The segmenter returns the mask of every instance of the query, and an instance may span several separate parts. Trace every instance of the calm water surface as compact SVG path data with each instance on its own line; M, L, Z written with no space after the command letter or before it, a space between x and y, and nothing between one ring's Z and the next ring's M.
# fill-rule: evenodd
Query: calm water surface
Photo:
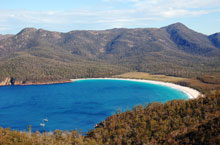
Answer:
M65 130L82 129L82 131L86 131L89 129L93 129L95 124L106 119L107 117L112 115L119 109L125 110L139 104L147 104L153 102L164 102L175 99L187 99L187 95L177 90L168 87L157 85L138 82L119 80L82 80L71 83L62 84L44 85L18 86L8 86L0 87L0 126L23 131L26 130L28 125L32 125L32 131L52 131L56 129ZM45 123L45 127L40 126L44 118L48 118L48 122Z

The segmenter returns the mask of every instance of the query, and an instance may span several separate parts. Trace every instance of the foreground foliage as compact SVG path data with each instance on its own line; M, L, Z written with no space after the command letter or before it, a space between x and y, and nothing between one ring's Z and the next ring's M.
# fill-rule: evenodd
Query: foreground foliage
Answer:
M153 103L145 107L141 106L134 107L132 111L116 114L108 118L104 121L98 124L95 130L89 131L84 137L79 131L64 132L57 130L52 133L45 133L41 134L38 132L30 134L26 132L11 131L10 129L0 129L0 145L9 144L36 144L34 145L43 144L75 144L79 145L84 144L133 144L166 144L207 144L214 145L220 143L220 94L218 91L216 94L192 100L185 101L183 100L176 100L170 101L164 104L158 103Z

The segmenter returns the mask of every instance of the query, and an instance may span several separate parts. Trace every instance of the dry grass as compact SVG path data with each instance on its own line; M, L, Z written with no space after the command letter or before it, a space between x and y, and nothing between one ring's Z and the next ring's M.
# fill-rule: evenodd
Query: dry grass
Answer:
M155 75L147 73L141 72L128 72L130 73L125 73L120 75L116 75L112 77L118 78L122 78L139 79L153 80L158 81L169 82L177 84L184 85L194 88L204 93L208 91L212 91L219 90L220 88L220 82L215 84L211 83L205 83L195 78L187 78L177 77L162 75Z
M120 75L116 75L112 77L126 78L141 79L153 80L158 81L168 82L172 82L174 83L180 81L184 81L185 79L186 78L176 77L169 76L163 75L153 75L148 73L140 72L130 72L126 73Z

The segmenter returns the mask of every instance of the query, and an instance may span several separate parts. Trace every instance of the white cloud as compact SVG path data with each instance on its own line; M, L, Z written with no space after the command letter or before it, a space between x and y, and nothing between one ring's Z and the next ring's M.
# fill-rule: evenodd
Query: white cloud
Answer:
M167 12L171 9L178 12L183 11L187 11L190 13L184 13L187 14L191 14L190 11L194 12L192 14L196 11L198 11L210 9L218 9L216 8L220 7L220 1L218 0L103 0L106 2L110 2L127 3L133 3L129 5L132 5L136 11L150 13L153 15L157 15L163 13L163 12ZM180 13L180 15L181 17L183 13Z
M0 31L4 31L9 30L11 29L7 27L1 27L0 25Z
M142 7L143 9L144 7L147 8L152 6L161 7L165 7L170 8L168 7L185 8L191 8L212 7L220 6L220 4L219 0L102 0L105 2L117 2L126 3L131 2L138 8Z
M198 16L206 14L213 12L219 11L218 9L213 11L214 10L204 10L192 11L181 9L176 10L178 9L169 9L169 10L161 12L160 15L164 17L171 18L184 16L188 15L189 16Z
M103 4L103 8L85 9L81 9L69 11L41 11L19 10L0 10L0 25L7 25L7 27L0 27L0 33L5 32L9 29L17 31L25 27L39 27L50 30L63 31L67 31L75 29L104 29L116 27L140 27L147 26L147 24L151 22L165 19L187 17L198 16L218 11L219 13L219 9L220 4L219 0L102 0ZM118 8L114 5L122 6L120 5L129 5L129 7Z

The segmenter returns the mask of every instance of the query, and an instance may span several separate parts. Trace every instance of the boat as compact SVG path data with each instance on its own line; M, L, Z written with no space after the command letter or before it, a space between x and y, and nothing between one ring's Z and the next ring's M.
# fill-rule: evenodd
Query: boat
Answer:
M47 118L42 120L45 122L48 122L48 119Z
M44 127L46 125L43 123L41 123L40 126Z

